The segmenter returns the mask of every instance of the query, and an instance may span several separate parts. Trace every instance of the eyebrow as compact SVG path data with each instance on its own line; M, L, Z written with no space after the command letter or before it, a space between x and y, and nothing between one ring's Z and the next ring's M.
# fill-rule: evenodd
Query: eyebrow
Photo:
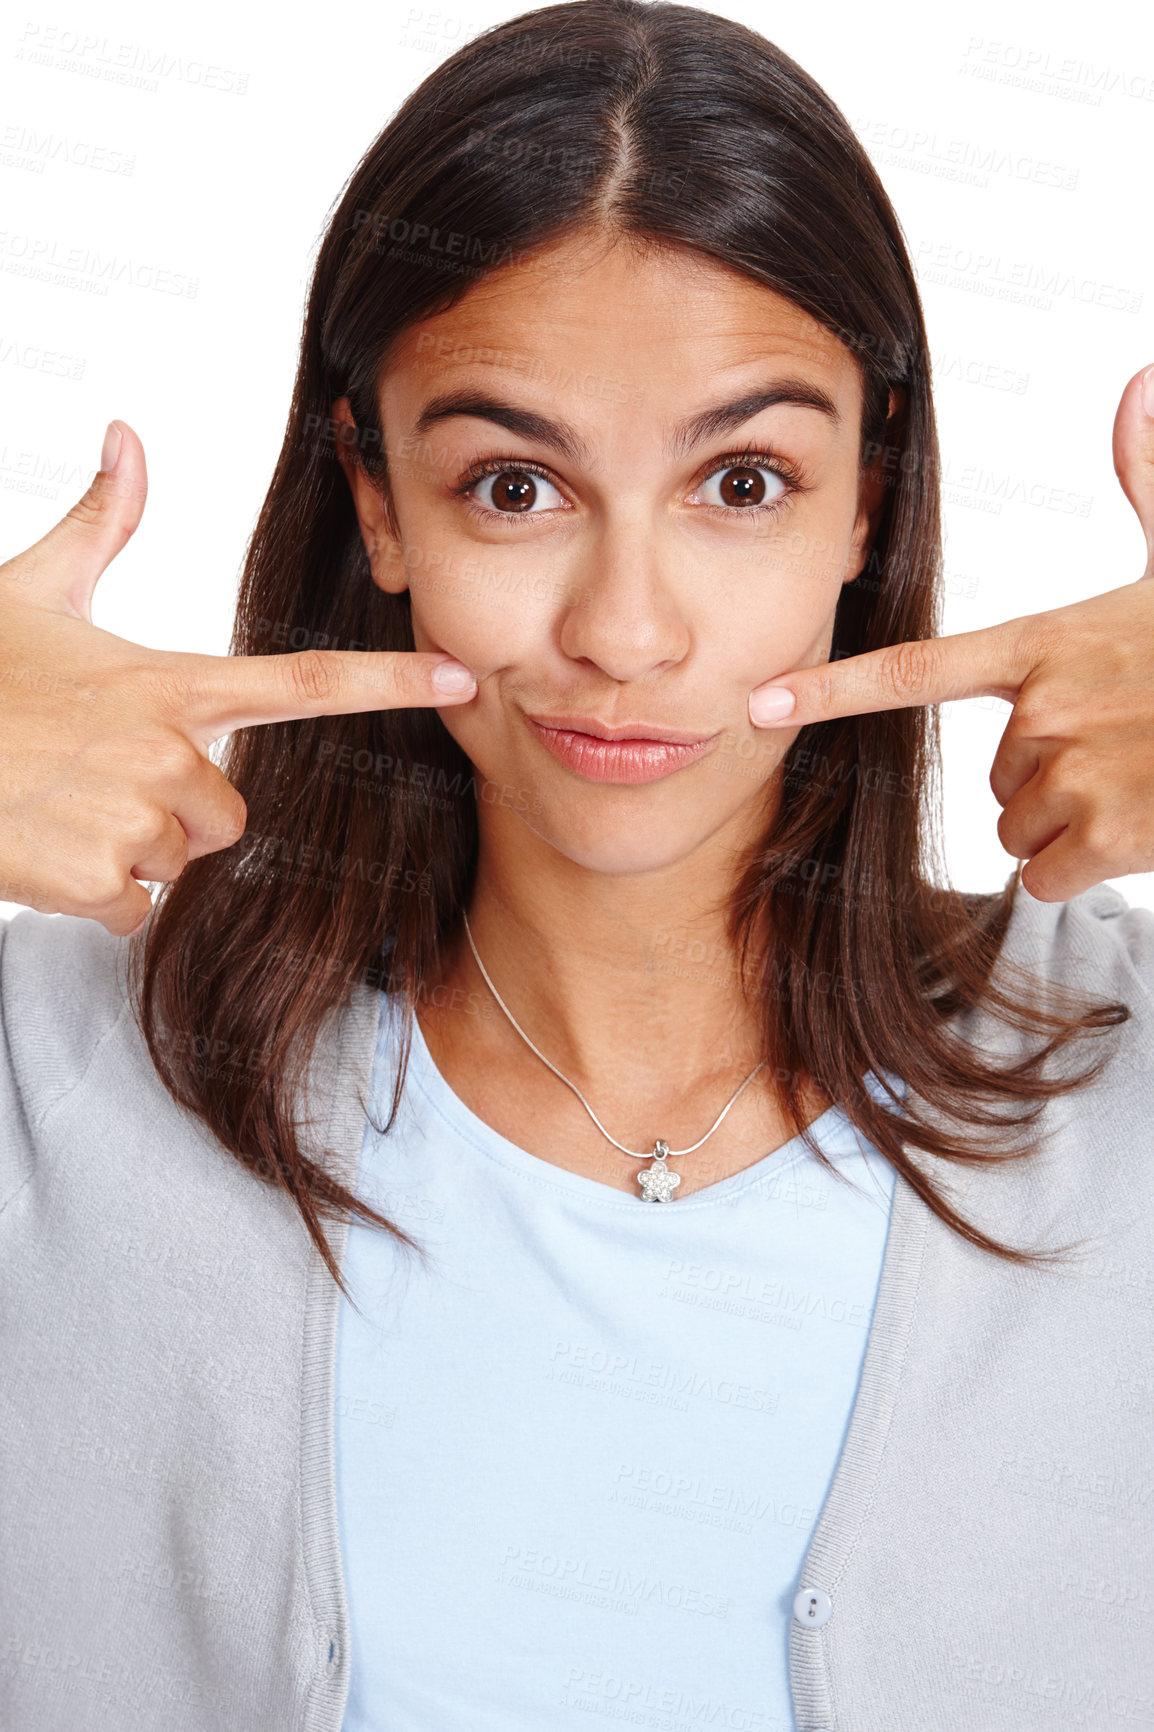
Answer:
M440 421L458 416L468 416L493 422L518 435L548 447L573 462L588 465L591 454L585 441L570 427L540 413L466 386L434 396L425 404L414 426L413 437L420 436ZM784 404L817 410L839 426L842 418L833 399L824 389L801 378L786 377L736 398L698 412L678 423L665 443L666 455L677 459L707 438L717 438L769 408Z

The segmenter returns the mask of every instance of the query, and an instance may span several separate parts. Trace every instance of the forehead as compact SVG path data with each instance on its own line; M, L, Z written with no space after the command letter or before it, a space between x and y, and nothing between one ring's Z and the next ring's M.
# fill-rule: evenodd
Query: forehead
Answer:
M537 251L478 280L454 306L407 328L390 350L384 377L405 398L458 369L495 366L541 379L565 376L564 364L595 366L602 375L646 384L634 397L693 398L709 383L761 363L809 376L848 403L860 397L861 368L848 347L802 307L743 273L690 250L582 236Z

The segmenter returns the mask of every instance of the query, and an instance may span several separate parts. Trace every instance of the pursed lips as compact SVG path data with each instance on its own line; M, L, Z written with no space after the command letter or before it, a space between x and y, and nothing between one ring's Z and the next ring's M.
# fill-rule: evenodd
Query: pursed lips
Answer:
M708 733L691 732L645 721L609 725L595 718L572 715L548 716L525 713L528 719L541 727L552 730L574 732L610 742L633 741L693 746L700 745L713 736Z

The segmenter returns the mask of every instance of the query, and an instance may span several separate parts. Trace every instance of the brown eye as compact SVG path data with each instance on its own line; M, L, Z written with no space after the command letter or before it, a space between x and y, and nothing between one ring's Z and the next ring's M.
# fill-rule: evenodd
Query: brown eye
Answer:
M756 505L761 503L765 494L765 484L758 469L734 466L725 472L719 488L723 504L734 506Z
M788 491L788 486L782 474L770 464L759 464L746 461L723 463L703 480L693 501L735 510L773 509Z
M528 511L536 502L538 490L535 477L528 472L517 470L505 470L484 479L492 482L491 508L500 512L519 513Z
M510 461L492 458L488 468L482 467L456 491L471 502L472 509L482 517L502 516L526 520L531 516L547 516L567 509L566 502L556 485L544 475Z

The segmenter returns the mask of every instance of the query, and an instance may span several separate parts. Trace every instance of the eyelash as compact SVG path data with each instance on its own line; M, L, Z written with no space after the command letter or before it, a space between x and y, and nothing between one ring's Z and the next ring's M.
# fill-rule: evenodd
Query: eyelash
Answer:
M727 469L737 467L755 467L769 469L787 484L788 490L768 503L742 507L706 506L701 509L719 512L729 517L780 513L791 503L794 496L809 491L809 485L801 468L779 457L773 452L744 449L721 454L699 477L691 491L695 491L708 480ZM540 475L554 486L558 485L547 467L534 461L508 456L495 455L478 461L469 468L453 491L453 497L464 498L467 506L478 518L524 523L540 513L496 512L467 497L470 489L486 476L510 471Z

